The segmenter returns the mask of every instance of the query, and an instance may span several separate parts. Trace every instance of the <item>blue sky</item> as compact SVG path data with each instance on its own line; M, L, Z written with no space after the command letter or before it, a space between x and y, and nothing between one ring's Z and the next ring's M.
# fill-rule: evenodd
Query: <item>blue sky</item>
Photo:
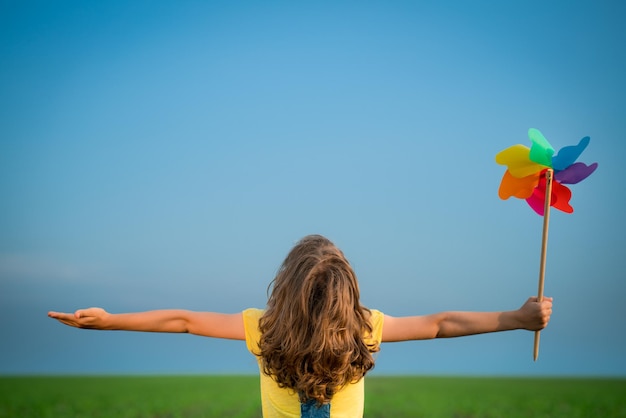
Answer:
M494 163L494 154L515 143L528 144L527 129L539 128L557 150L590 135L592 141L580 160L600 166L590 178L572 188L573 215L552 211L545 291L556 299L553 319L542 335L539 362L532 363L532 334L522 331L449 340L384 345L374 373L570 375L625 375L626 222L623 217L626 143L626 55L625 6L620 2L271 2L80 2L2 2L0 8L0 226L0 373L255 373L256 365L242 343L189 336L86 331L66 328L47 318L46 311L101 306L113 312L171 308L233 312L265 305L267 286L288 250L303 235L321 232L343 249L359 276L364 304L392 315L422 314L445 310L514 310L537 291L542 220L521 200L501 201L496 194L504 168Z

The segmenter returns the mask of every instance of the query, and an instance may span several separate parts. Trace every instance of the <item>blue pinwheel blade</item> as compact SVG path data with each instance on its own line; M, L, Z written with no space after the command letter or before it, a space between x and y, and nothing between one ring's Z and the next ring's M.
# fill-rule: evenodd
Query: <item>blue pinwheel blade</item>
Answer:
M587 136L580 140L580 141L577 145L569 146L564 147L559 150L558 154L552 157L552 164L553 168L557 171L564 170L575 162L589 144L590 138Z

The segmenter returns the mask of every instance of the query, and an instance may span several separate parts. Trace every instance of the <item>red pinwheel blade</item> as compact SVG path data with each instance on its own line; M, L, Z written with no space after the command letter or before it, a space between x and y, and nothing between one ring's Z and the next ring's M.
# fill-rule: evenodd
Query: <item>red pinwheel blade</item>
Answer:
M555 180L552 184L552 190L550 202L550 206L567 213L572 213L573 209L569 202L571 198L571 190L567 187ZM537 186L533 191L532 195L525 200L534 211L542 217L544 214L545 192L546 182L545 177L541 177Z

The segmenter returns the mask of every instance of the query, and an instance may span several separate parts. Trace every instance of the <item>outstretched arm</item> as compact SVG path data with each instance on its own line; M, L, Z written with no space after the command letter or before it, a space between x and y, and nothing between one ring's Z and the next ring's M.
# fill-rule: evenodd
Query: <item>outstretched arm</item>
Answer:
M393 317L385 315L382 338L383 342L388 342L455 337L519 329L534 331L540 330L547 326L552 310L552 298L543 298L542 302L538 302L536 297L530 297L519 310L498 312L444 312L425 316Z
M161 310L133 313L111 314L100 308L79 309L74 313L49 312L48 316L70 326L81 328L103 330L118 330L173 333L187 333L210 337L240 340L245 340L243 320L241 313L231 314L226 314L210 312L198 312L183 310Z

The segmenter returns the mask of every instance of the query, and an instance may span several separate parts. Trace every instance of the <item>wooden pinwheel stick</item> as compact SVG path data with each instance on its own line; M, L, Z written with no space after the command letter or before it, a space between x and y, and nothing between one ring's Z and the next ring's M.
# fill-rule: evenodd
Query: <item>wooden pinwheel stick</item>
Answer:
M548 237L549 219L551 200L553 173L553 169L547 169L545 176L546 181L545 192L544 215L543 224L542 243L540 263L540 268L538 290L537 298L540 303L543 299L545 274L546 258ZM535 331L533 358L535 362L538 358L540 337L540 331Z

